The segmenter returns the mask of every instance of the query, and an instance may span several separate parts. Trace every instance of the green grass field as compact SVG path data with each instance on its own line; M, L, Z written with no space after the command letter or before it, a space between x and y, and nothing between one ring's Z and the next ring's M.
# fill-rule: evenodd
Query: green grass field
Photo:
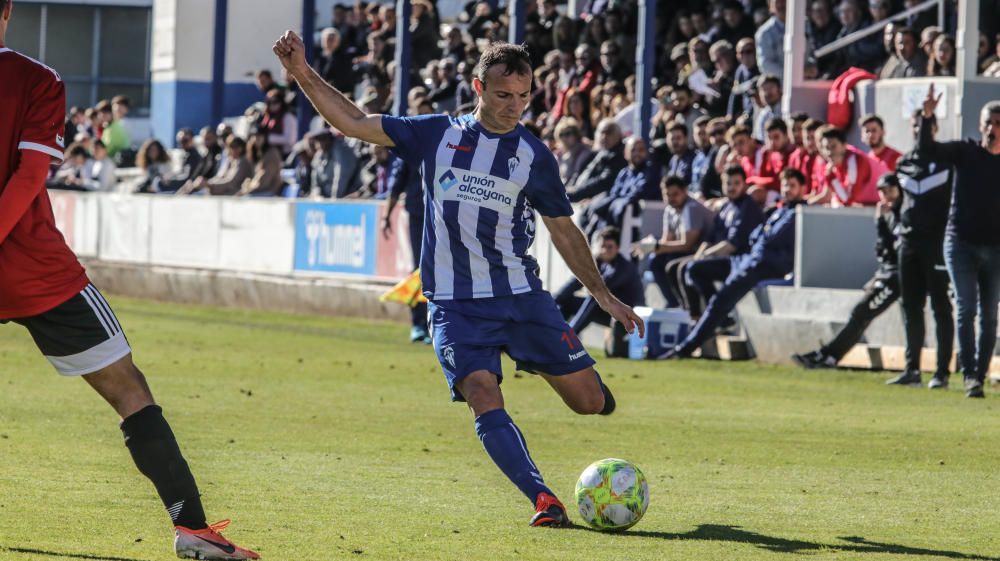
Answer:
M883 387L884 376L867 373L802 372L784 367L693 361L665 364L602 359L599 369L618 397L619 409L611 418L574 416L541 379L508 371L504 387L509 411L526 434L532 453L554 491L570 501L576 477L592 460L618 456L637 462L650 480L652 503L644 519L628 533L613 535L577 529L529 529L530 505L489 461L474 433L468 410L450 401L431 349L404 343L408 328L397 324L204 308L113 298L113 304L198 480L210 519L233 518L228 536L274 561L351 559L448 560L833 560L1000 559L1000 514L996 508L999 430L996 395L972 402L956 389L944 393ZM0 561L105 560L164 560L172 558L172 529L151 485L133 467L111 410L81 381L59 377L38 353L22 327L0 326Z

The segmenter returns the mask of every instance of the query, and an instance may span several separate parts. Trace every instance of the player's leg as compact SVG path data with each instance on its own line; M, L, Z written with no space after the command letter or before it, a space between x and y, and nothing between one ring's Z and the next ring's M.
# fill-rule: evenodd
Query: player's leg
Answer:
M933 389L947 387L951 368L951 362L954 346L955 329L950 291L950 280L943 260L943 242L939 240L934 240L928 249L934 251L934 256L927 268L928 282L931 305L935 321L936 346L937 354L936 372L929 386Z
M547 383L552 387L570 409L581 415L610 414L615 409L615 402L612 394L593 367L588 368L572 373L560 375L541 374Z
M506 410L500 386L502 375L500 360L500 349L505 343L501 327L503 322L490 316L503 310L491 309L490 303L482 302L460 303L430 304L431 322L435 350L450 388L453 401L466 401L473 415L476 433L487 453L497 466L535 506L536 512L530 523L536 526L561 525L568 521L564 508L545 483L529 452L525 438Z
M743 270L735 271L726 278L723 287L714 294L708 304L705 311L685 340L672 351L662 358L683 357L689 356L702 345L704 341L708 339L729 315L739 301L754 288L758 282L767 278L774 278L778 275L769 275L765 272L763 267L753 267Z
M40 349L61 374L68 376L82 376L115 410L122 418L121 426L127 446L139 470L153 482L174 525L178 527L178 541L183 530L200 536L196 553L203 559L257 559L256 553L238 548L207 525L196 484L178 447L171 430L155 402L144 377L131 361L131 350L116 316L96 288L89 284L83 291L56 308L38 316L14 320L28 329ZM178 554L185 553L179 547Z
M892 385L921 385L921 363L920 359L925 339L924 311L928 292L928 276L925 271L925 265L931 262L923 253L924 248L912 242L904 241L899 248L899 282L901 293L901 308L906 342L904 371L898 376L888 382Z

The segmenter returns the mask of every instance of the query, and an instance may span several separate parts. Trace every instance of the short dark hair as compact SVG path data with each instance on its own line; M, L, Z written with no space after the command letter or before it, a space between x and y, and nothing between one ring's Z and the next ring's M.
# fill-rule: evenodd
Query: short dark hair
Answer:
M688 136L688 131L687 127L685 123L676 120L673 124L671 124L667 130L669 132L680 131L686 136Z
M661 188L676 187L686 190L688 189L688 185L681 176L673 175L667 175L662 179L661 184Z
M758 77L756 83L757 89L763 89L764 85L768 83L772 83L781 88L781 80L776 75L770 74L763 74Z
M726 167L724 171L723 175L729 177L736 175L739 175L745 182L747 178L746 172L742 166L738 164L731 164Z
M805 185L806 181L805 175L799 170L794 168L786 168L782 170L779 176L781 180L782 179L787 180L794 179L800 183L800 184Z
M805 130L809 132L813 132L825 125L821 120L809 118L806 122L804 126Z
M689 95L689 96L693 95L691 88L686 84L677 84L672 86L670 93L685 93Z
M843 130L829 124L819 128L821 138L826 139L834 139L846 144L846 136Z
M867 124L872 122L877 123L880 127L884 129L884 121L877 115L873 113L869 113L860 118L858 122L859 127L862 127Z
M776 117L774 117L767 120L765 124L765 131L770 132L774 130L779 130L787 135L788 129L787 125L783 119Z
M513 73L521 75L532 75L531 60L527 48L523 45L515 45L506 42L498 41L488 46L481 55L476 76L485 83L486 74L492 67L501 65L505 67L503 75L507 76Z
M796 112L791 114L789 118L792 122L797 123L801 122L803 123L810 119L809 115L804 112Z
M599 237L602 241L611 240L620 245L621 230L614 226L609 226L602 229L599 233Z
M695 119L693 123L693 127L706 126L711 122L712 118L707 115L703 115Z
M127 96L123 95L118 95L113 97L111 101L112 105L118 104L123 105L130 108L130 100Z

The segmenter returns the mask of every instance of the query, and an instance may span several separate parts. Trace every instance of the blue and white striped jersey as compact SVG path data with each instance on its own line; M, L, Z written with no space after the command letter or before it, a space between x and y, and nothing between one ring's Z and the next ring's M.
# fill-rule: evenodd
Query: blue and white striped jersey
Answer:
M497 297L542 290L537 263L528 253L535 231L535 209L547 217L571 216L572 209L559 175L556 159L544 144L520 124L510 133L501 135L488 132L471 114L458 118L441 115L413 117L383 116L382 128L394 143L396 152L421 171L425 193L425 219L421 259L421 277L424 293L430 300L450 300Z

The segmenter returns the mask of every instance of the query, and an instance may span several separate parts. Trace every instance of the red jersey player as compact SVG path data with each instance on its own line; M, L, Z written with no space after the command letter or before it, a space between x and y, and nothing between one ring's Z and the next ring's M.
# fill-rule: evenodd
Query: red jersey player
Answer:
M887 145L884 140L884 124L882 119L878 115L872 114L867 114L860 119L859 123L862 133L862 142L870 148L868 155L877 160L889 171L895 172L897 162L901 156L900 152Z
M13 0L0 0L0 120L0 229L0 323L14 322L27 328L39 349L60 373L67 376L82 376L120 415L125 442L139 470L153 482L175 526L175 551L179 557L218 560L259 559L257 553L238 547L219 533L229 522L207 525L195 480L143 376L132 361L131 350L118 319L85 272L55 226L50 200L44 187L51 160L63 158L65 98L65 85L56 71L5 47L4 39L11 22Z

